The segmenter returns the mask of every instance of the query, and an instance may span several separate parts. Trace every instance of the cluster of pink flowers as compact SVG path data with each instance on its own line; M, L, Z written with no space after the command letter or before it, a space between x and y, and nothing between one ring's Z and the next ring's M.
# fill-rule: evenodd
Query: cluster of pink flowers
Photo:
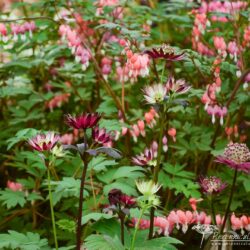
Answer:
M32 37L34 30L35 32L36 26L33 20L30 22L26 22L22 24L19 24L11 23L10 28L11 32L11 36L13 36L13 40L16 41L18 40L19 34L22 41L26 40L26 34L28 33L30 37ZM8 31L7 27L2 23L0 23L0 38L3 42L7 42L9 40Z
M189 211L178 210L176 211L172 210L167 217L155 217L154 220L154 227L158 227L158 233L163 234L167 236L172 233L175 227L177 230L182 229L182 232L185 233L187 232L189 226L192 225L199 224L203 224L207 225L211 224L211 216L207 215L204 211L199 213L196 211L193 212L188 210ZM145 219L140 220L140 229L148 229L150 224L149 220ZM132 219L134 225L137 221L136 217Z
M208 84L206 90L201 99L201 100L205 105L205 109L209 115L211 115L213 125L215 122L215 118L219 116L220 122L220 124L223 125L224 118L227 114L227 107L218 105L218 103L216 99L216 92L220 92L221 86L220 69L220 65L222 61L221 57L219 55L214 61L214 65L213 69L214 73L214 81L212 84Z
M111 59L107 57L103 57L101 61L101 67L102 73L105 78L107 78L107 77L110 73L112 69L112 59Z
M154 217L154 227L158 227L158 233L163 234L167 236L172 233L175 227L177 230L181 229L183 233L186 233L188 229L191 225L211 225L211 216L206 214L205 212L189 211L178 210L176 211L171 211L167 217ZM244 228L246 231L250 231L250 216L243 215L240 217L236 217L233 213L230 219L231 223L231 227L234 231L241 230L241 233L244 234ZM150 224L149 220L145 219L142 219L139 224L140 229L148 229ZM216 218L216 225L218 228L222 225L224 217L217 213ZM138 220L134 217L132 220L132 226L134 226Z
M220 1L202 1L200 8L192 11L195 18L192 33L192 39L193 49L197 50L200 54L208 56L216 56L213 63L212 72L215 75L212 83L208 84L206 91L202 97L202 101L205 105L205 109L208 114L212 116L212 121L214 124L216 116L220 118L220 124L223 124L223 118L227 113L227 108L219 105L216 99L216 93L220 92L221 86L220 70L222 62L226 59L227 55L234 60L237 68L236 75L239 79L242 73L242 64L240 54L250 41L250 31L249 27L245 29L243 40L242 44L238 44L235 40L225 41L224 37L215 35L213 38L213 46L204 43L204 35L206 31L210 33L219 31L219 28L211 29L213 28L208 29L211 25L210 20L224 22L230 21L228 15L223 16L223 14L230 14L232 15L231 19L235 17L236 12L246 9L248 5L246 1L237 1L233 2L227 1L224 2ZM221 15L214 15L215 12Z
M208 26L210 26L210 23L205 13L200 13L196 11L193 11L194 16L195 16L193 29L192 30L192 42L193 48L197 50L200 54L209 56L213 56L214 55L214 51L207 46L202 42L202 35L205 33L207 25Z
M46 103L46 107L49 108L52 112L53 110L53 109L57 107L61 107L62 103L68 102L70 94L71 93L65 93L63 94L55 95L53 98Z
M119 81L122 82L127 82L128 80L132 83L136 82L139 76L144 77L148 75L149 73L149 64L150 62L149 57L147 54L143 54L135 53L131 50L129 42L123 39L119 39L119 43L123 48L124 46L124 51L123 51L126 55L127 59L126 63L122 66L118 66L116 70L117 76Z
M235 216L235 215L234 213L231 217L230 222L231 220L231 226L234 231L239 230L241 230L241 233L244 234L244 229L248 231L250 231L250 217L245 215L243 215L240 217ZM218 220L217 224L222 221L223 220L219 221Z
M140 119L135 123L130 126L130 128L126 127L122 127L122 129L121 133L117 131L116 132L115 140L118 140L120 136L124 136L129 133L132 137L135 143L136 141L137 143L138 138L141 134L141 136L145 137L146 133L145 129L146 127L146 125L150 128L152 129L155 125L156 124L156 120L155 120L158 116L157 111L156 113L155 109L151 108L149 112L146 112L144 116L145 120ZM123 118L121 118L120 121L122 123L124 122Z
M233 140L232 139L232 137L234 138L238 138L239 136L238 127L239 126L235 125L232 127L227 127L225 128L225 132L229 141Z
M220 121L220 124L223 125L224 119L224 117L227 113L227 109L224 105L224 107L217 106L219 105L215 105L213 106L208 106L207 111L207 112L210 116L211 114L212 120L213 125L215 122L215 118L216 116L219 117Z
M95 2L96 7L97 5L96 15L98 15L98 16L102 14L103 14L103 8L107 6L113 6L115 7L113 11L112 12L113 17L121 19L123 16L123 8L118 6L119 2L119 0L99 0Z
M236 2L227 1L221 2L223 1L213 1L209 2L204 1L203 0L200 8L200 12L205 13L218 13L231 14L235 14L235 12L237 12L246 8L247 6L247 2L243 1L234 1ZM229 20L229 18L225 16L218 15L212 15L211 20L212 21L224 22L228 22Z
M69 48L70 48L72 53L75 57L76 62L80 62L82 65L82 69L85 70L89 65L89 61L91 58L91 53L87 49L83 47L81 43L81 39L77 31L73 29L71 29L71 27L67 25L60 25L59 29L59 33L63 40L66 40Z
M8 180L7 183L7 188L11 189L13 191L22 191L23 189L23 185L22 184L17 182L13 182Z
M243 43L243 47L247 47L248 46L249 48L250 44L250 26L249 26L244 30Z

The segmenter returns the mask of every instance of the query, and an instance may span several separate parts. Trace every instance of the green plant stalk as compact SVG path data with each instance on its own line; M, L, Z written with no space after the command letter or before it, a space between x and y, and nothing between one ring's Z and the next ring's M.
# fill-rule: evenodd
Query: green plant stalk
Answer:
M51 189L51 181L50 172L49 168L47 168L48 178L48 186L49 194L50 206L52 222L53 231L55 246L56 250L58 250L58 245L57 236L55 220L53 204L53 199Z
M158 179L158 175L159 171L161 158L163 142L162 141L163 134L164 128L164 124L165 120L164 118L164 114L160 114L160 129L158 145L157 160L157 161L156 165L154 169L153 182L156 183L157 183ZM154 221L154 213L155 209L153 206L150 211L150 223L148 239L152 239L153 235Z
M145 211L145 208L142 208L140 215L136 224L135 229L132 240L130 250L134 250L135 241L138 229L139 229L140 222L143 215Z
M232 200L235 187L235 185L237 177L237 173L238 173L237 169L235 169L233 181L230 194L229 199L226 210L224 217L223 223L221 229L220 233L222 234L224 230L228 215L229 215L230 209L231 204Z

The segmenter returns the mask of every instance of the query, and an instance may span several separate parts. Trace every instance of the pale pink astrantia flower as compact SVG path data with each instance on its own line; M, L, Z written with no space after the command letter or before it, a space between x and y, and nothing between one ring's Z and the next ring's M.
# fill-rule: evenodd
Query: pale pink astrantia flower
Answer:
M144 95L144 97L148 104L158 104L163 102L166 96L167 92L167 90L164 85L160 84L155 84L151 86L147 86L143 89Z
M53 148L59 140L60 138L61 137L53 132L47 132L49 133L41 134L43 133L38 134L34 137L33 138L28 140L29 145L35 150L40 152L44 151L48 151L52 149L54 149Z
M247 144L239 143L232 143L228 144L224 151L223 155L218 156L215 161L226 165L231 168L236 169L239 171L244 171L242 172L250 173L250 153L249 148L245 145Z
M135 165L140 166L155 166L156 162L156 160L155 160L157 156L158 144L155 142L153 142L150 148L146 148L143 153L139 154L141 155L136 155L136 156L132 158L132 161Z
M199 181L199 184L203 192L207 194L217 194L219 193L227 187L226 183L223 183L221 179L217 177L213 176L209 176L211 177L201 177Z

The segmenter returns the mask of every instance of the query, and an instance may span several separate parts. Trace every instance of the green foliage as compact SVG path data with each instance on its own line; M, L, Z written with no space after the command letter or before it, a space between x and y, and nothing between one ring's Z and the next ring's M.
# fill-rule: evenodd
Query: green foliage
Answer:
M111 238L110 236L104 235L91 235L86 238L85 246L90 250L98 250L102 249L113 250L125 250L125 249L118 238L119 237Z
M10 189L6 189L2 191L0 191L0 199L3 203L3 204L7 206L8 209L15 207L18 205L22 207L25 205L26 201L25 193L21 191L13 191Z
M48 242L47 239L41 239L39 235L40 234L29 232L25 234L19 233L15 231L10 230L9 229L8 234L0 234L0 245L1 249L7 249L34 250L48 250L52 249L48 246Z
M199 191L199 185L193 181L195 176L194 173L184 170L185 166L177 165L173 165L166 163L168 164L164 164L164 168L165 173L160 173L160 181L164 187L175 190L175 194L183 193L188 199L188 197L192 197L199 198L201 195Z

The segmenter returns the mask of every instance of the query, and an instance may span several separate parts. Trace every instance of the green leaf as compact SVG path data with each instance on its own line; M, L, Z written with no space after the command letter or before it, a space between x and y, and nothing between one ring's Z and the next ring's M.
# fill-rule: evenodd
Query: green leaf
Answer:
M70 232L75 233L75 227L76 229L75 221L66 219L62 219L60 220L56 223L60 229Z
M10 189L6 188L4 191L0 191L0 200L4 202L2 203L7 206L8 210L9 209L13 207L17 207L15 206L20 205L22 208L26 202L25 195L25 193L21 191L13 191Z
M98 250L102 249L109 250L125 250L124 246L121 243L117 236L113 238L107 235L91 235L87 237L85 241L85 247L89 250Z
M111 214L95 213L91 213L82 217L82 224L85 224L91 220L98 221L101 219L109 219L113 217Z
M17 143L21 141L24 141L29 139L34 136L38 133L38 130L31 128L27 128L25 129L19 130L14 137L11 138L7 140L8 145L7 150L8 150L12 147Z
M5 248L25 250L48 250L52 248L49 248L47 239L41 239L39 234L35 233L28 232L25 234L17 233L19 232L9 230L7 234L0 234L0 247L1 249Z

